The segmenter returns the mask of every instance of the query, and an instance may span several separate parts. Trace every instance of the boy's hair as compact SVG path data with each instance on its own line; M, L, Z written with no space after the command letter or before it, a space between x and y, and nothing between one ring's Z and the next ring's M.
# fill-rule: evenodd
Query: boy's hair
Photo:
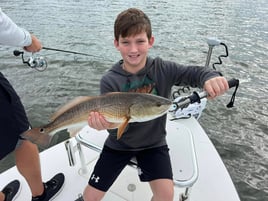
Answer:
M138 9L134 8L129 8L118 15L115 21L114 28L114 36L117 41L119 40L120 34L122 38L123 37L126 37L135 35L143 32L144 31L146 32L148 39L150 39L152 35L152 30L150 21L147 15L142 11Z

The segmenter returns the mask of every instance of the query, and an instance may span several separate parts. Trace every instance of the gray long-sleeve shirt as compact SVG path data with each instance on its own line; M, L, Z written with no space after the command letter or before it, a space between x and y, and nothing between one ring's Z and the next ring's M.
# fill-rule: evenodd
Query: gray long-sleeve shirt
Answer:
M32 41L30 33L24 29L19 27L3 12L2 11L0 7L0 45L6 45L11 46L22 47L31 45Z
M197 66L185 66L169 61L165 61L158 57L153 59L153 58L148 57L145 67L136 74L132 74L127 72L122 69L122 60L117 63L102 77L100 85L101 93L113 92L115 91L128 92L130 91L135 92L152 93L164 97L169 98L171 94L171 89L173 85L179 85L184 86L186 85L194 87L201 87L204 85L205 81L213 77L220 76L220 73L211 69ZM147 122L130 123L122 136L118 141L116 138L117 129L109 130L110 135L108 137L105 144L111 148L119 150L138 150L156 147L166 145L166 115Z

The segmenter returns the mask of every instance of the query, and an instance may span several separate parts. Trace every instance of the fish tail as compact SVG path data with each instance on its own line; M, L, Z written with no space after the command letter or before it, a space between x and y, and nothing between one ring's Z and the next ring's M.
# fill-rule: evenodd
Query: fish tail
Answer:
M33 128L23 133L21 136L26 139L37 145L42 148L48 148L52 140L53 136L52 136L47 133L39 132L43 129L41 128Z

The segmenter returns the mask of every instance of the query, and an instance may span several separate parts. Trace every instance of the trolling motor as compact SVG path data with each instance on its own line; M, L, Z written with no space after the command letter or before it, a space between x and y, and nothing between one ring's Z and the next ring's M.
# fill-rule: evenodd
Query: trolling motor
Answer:
M23 51L15 50L13 52L14 56L20 56L20 54L22 58L22 62L26 64L30 67L33 68L38 71L44 71L47 67L47 61L43 58L45 57L35 57L34 58L33 53L31 57L29 57L27 61L24 58L24 53Z
M221 65L222 63L222 57L228 57L228 49L227 45L222 42L219 39L212 37L208 38L207 39L207 43L209 48L208 51L205 66L205 68L208 68L210 63L211 59L212 52L214 47L217 46L223 45L225 48L225 54L218 56L218 59L219 61L212 64L213 69L216 70L215 64L216 65ZM180 96L181 96L181 93L189 92L190 91L190 87L189 86L185 86L181 88L179 88L173 92L173 99L175 99Z
M221 65L222 63L222 62L221 58L224 57L228 57L228 49L227 45L219 40L219 39L211 37L207 39L207 43L209 47L209 48L206 61L205 67L208 67L210 62L212 53L212 49L216 46L223 45L225 48L225 54L218 56L218 59L219 61L212 64L213 69L217 70L216 69L215 65Z

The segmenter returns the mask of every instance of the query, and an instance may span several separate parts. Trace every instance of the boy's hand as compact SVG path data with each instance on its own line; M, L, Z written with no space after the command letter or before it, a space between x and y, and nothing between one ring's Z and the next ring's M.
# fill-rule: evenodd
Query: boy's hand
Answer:
M95 130L100 130L113 129L118 127L120 125L116 123L113 123L106 121L104 117L97 112L91 112L88 119L88 125L92 128L97 129Z
M211 99L212 99L220 95L221 95L226 92L229 88L228 81L227 82L226 78L219 76L220 77L215 77L208 80L204 83L204 89L208 94L208 98Z

